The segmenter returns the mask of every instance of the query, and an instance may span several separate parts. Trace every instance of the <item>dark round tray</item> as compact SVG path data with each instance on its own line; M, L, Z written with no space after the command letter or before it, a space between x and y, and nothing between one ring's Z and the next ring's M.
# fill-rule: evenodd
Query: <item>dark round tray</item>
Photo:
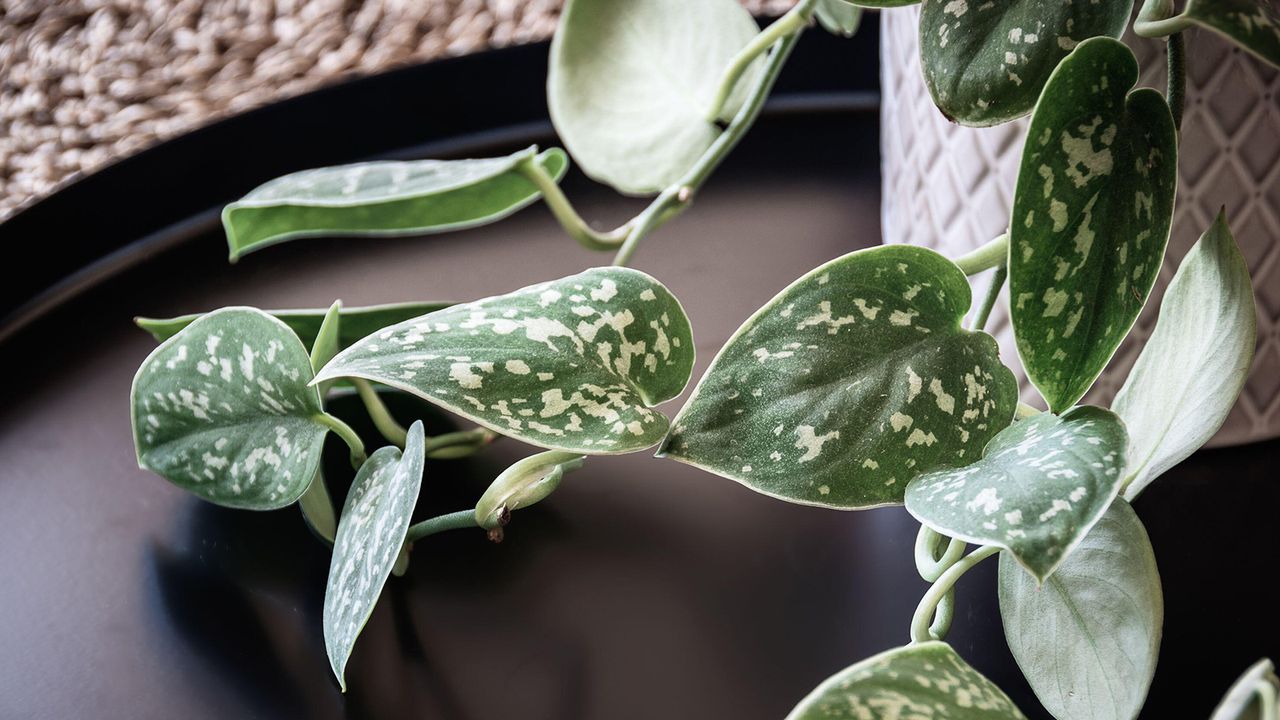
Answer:
M307 240L274 247L227 266L218 206L270 177L296 169L376 157L463 156L504 152L531 143L554 144L542 94L546 47L539 45L434 63L344 84L215 124L90 176L0 226L0 246L32 248L31 259L8 264L0 309L0 352L6 371L0 427L0 718L736 718L779 719L820 680L856 660L905 641L911 611L924 589L910 558L916 526L900 507L851 514L787 505L685 466L640 455L590 460L546 503L518 514L501 546L476 531L448 533L417 544L409 576L392 580L351 658L345 697L329 674L321 633L321 603L329 559L294 509L271 513L234 512L200 502L135 466L128 420L129 380L154 343L130 324L133 315L169 315L233 304L286 307L480 297L609 262L575 246L539 205L495 226L423 239ZM879 193L875 26L870 22L857 41L836 41L815 30L801 44L766 115L684 215L647 240L632 263L662 279L685 302L698 340L699 373L737 324L788 282L824 260L878 242ZM1260 655L1280 655L1280 630L1270 620L1269 582L1280 545L1274 510L1280 500L1272 443L1199 454L1153 487L1135 506L1149 527L1165 581L1166 639L1146 718L1204 717L1237 673ZM990 562L962 582L952 640L962 654L1007 690L1031 717L1044 717L1004 647ZM419 515L467 508L497 471L531 449L506 439L472 461L428 464ZM575 170L565 184L588 218L612 226L639 206L590 184ZM329 446L338 496L343 493L342 448ZM394 409L447 423L424 406L405 400Z

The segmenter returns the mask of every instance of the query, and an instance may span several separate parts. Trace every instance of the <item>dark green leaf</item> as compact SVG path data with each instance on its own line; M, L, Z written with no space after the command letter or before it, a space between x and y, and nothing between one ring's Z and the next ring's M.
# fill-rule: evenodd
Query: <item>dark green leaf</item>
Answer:
M1280 11L1273 0L1188 0L1180 17L1220 34L1271 65L1280 67Z

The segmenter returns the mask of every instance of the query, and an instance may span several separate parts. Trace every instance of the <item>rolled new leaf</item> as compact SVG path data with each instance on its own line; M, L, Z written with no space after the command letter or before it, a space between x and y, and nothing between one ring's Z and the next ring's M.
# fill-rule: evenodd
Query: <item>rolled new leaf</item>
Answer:
M656 279L634 270L609 266L439 311L380 330L338 354L317 376L317 382L343 377L363 378L404 390L499 432L548 449L585 454L612 454L636 451L656 444L668 430L667 418L650 408L681 393L689 378L695 353L688 320L678 301Z
M1264 657L1246 670L1229 689L1215 709L1209 720L1240 720L1246 717L1254 717L1248 714L1252 709L1261 720L1271 720L1261 713L1261 694L1268 694L1274 698L1280 691L1280 678L1277 678L1274 665L1270 659Z
M340 516L324 599L323 620L325 643L332 670L345 693L345 668L355 642L373 610L403 546L421 485L425 458L425 440L421 421L417 421L409 428L403 453L395 447L383 447L373 453L356 475Z
M1045 413L1018 422L1002 431L986 447L982 459L964 468L938 470L915 478L906 489L906 509L924 524L949 537L1005 548L1040 583L1050 576L1104 514L1119 491L1127 437L1122 421L1108 410L1082 405L1059 417Z
M295 502L307 489L317 471L326 428L315 419L323 413L317 388L309 386L313 376L307 350L286 324L257 309L232 306L201 317L156 348L137 371L131 392L133 434L139 465L208 501L229 507L262 510L281 508Z
M482 225L504 218L536 200L541 195L533 183L516 169L521 162L532 158L558 180L567 168L567 156L556 147L539 154L534 146L505 157L455 160L382 161L330 167L292 173L268 182L225 208L222 215L232 262L243 255L286 240L310 236L386 236L436 233Z
M1158 275L1169 234L1175 192L1177 150L1173 120L1164 97L1148 87L1130 91L1139 76L1133 53L1121 42L1107 38L1095 38L1081 43L1055 70L1031 119L1014 196L1010 233L1009 277L1012 319L1018 351L1028 376L1056 413L1069 409L1088 391L1136 320Z
M885 246L855 252L822 265L793 283L745 322L722 349L675 420L659 453L742 483L756 491L792 502L844 509L866 508L901 502L908 481L920 472L966 464L980 457L983 446L1012 420L1018 390L1011 372L1000 363L996 342L986 333L965 331L960 324L972 301L965 275L949 260L930 250L908 246Z

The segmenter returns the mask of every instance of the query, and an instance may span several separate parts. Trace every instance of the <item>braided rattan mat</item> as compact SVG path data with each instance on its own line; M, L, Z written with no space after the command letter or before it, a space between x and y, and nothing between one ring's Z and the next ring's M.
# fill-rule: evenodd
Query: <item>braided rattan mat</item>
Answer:
M312 89L334 80L443 56L544 39L553 32L561 0L0 0L0 219L82 173L220 117ZM755 13L776 14L791 4L791 0L742 0Z

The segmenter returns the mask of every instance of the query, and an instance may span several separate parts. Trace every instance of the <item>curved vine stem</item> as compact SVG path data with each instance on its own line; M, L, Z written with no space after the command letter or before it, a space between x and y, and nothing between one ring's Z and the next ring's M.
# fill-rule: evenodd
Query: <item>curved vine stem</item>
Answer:
M349 446L351 463L354 469L358 469L363 465L367 458L363 442L352 428L340 419L326 412L322 412L311 417L314 421L330 429L342 439Z
M1004 233L972 251L958 258L954 262L968 277L1006 263L1007 259L1009 238L1008 233Z
M605 251L616 249L630 233L632 224L628 223L608 232L596 231L578 214L558 184L534 158L526 158L517 165L518 170L537 187L550 211L566 232L584 247L590 250Z
M999 552L1000 548L996 546L982 546L961 559L945 571L923 596L912 618L910 633L912 643L920 643L941 638L932 635L931 626L943 623L934 623L935 613L941 614L940 606L959 578L983 560ZM950 612L943 607L943 612ZM949 625L949 619L945 624Z
M756 59L782 38L795 34L809 23L816 6L816 0L802 0L789 11L760 32L731 60L722 77L716 93L704 118L711 123L719 120L739 81Z
M1149 38L1157 38L1176 34L1186 29L1192 25L1191 21L1184 16L1174 16L1174 4L1172 0L1146 0L1133 24L1134 33L1139 36Z
M433 534L455 529L479 528L474 508L433 517L413 525L407 530L406 543L411 543Z
M964 541L953 538L949 539L925 525L921 525L915 544L915 563L920 576L928 582L935 582L942 574L962 557L967 545ZM937 551L942 540L949 540L947 546L940 556Z
M972 330L981 330L985 328L986 324L1008 276L1008 268L1006 263L1002 262L997 266L981 305L978 309L971 326Z
M407 430L394 419L374 388L369 381L361 378L350 378L376 429L390 442L403 450L407 437Z

